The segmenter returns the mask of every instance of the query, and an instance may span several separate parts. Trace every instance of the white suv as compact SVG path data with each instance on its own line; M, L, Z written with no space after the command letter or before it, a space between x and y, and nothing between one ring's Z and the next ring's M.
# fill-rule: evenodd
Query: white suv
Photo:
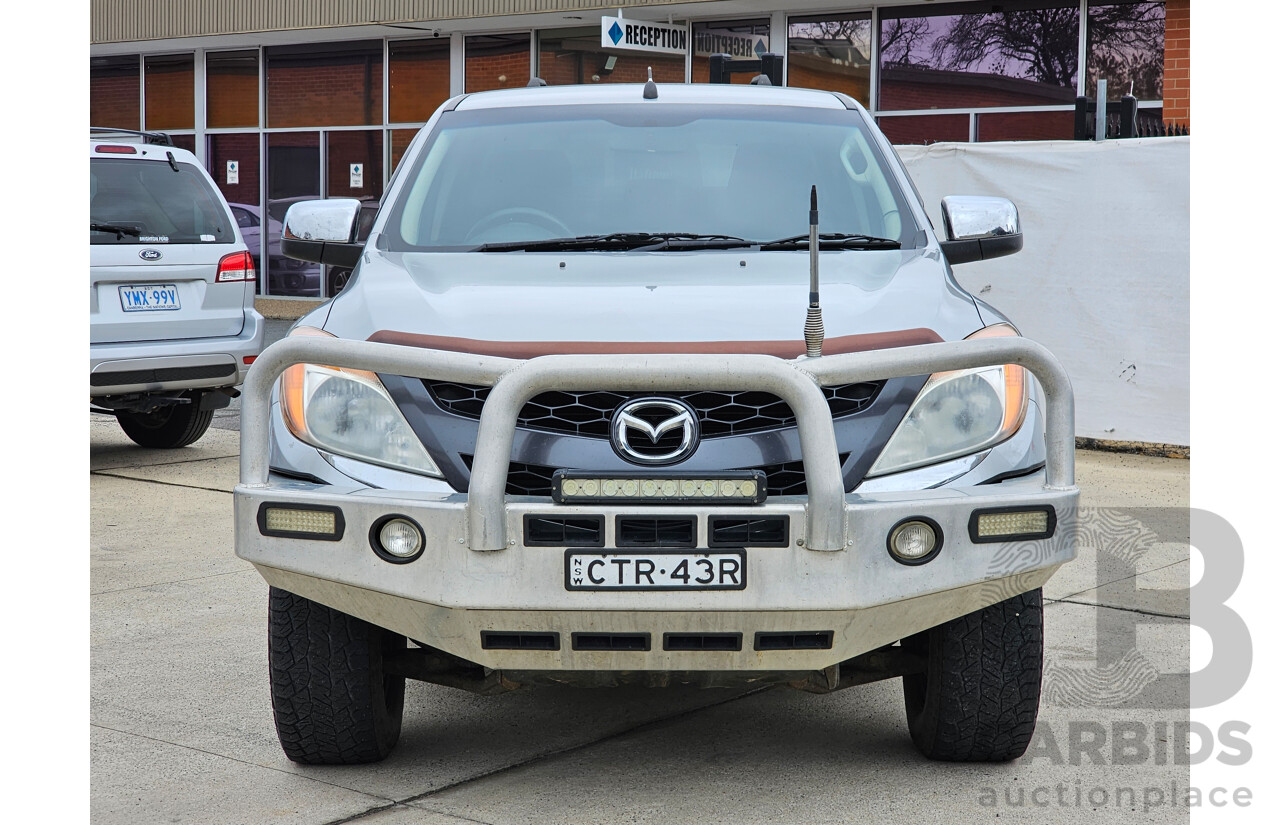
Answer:
M252 259L222 194L194 155L173 145L168 135L93 128L90 140L90 393L92 410L114 414L126 434L139 445L157 448L183 447L199 439L210 426L214 410L227 406L264 343L263 317L254 310L255 272Z

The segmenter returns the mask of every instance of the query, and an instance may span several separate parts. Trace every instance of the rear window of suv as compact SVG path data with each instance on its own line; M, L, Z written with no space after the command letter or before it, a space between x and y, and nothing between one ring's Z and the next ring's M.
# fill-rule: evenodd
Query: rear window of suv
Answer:
M90 224L137 231L133 232L90 228L90 244L174 244L233 243L235 238L231 216L200 170L192 164L178 162L176 171L169 163L115 158L93 158L90 165Z

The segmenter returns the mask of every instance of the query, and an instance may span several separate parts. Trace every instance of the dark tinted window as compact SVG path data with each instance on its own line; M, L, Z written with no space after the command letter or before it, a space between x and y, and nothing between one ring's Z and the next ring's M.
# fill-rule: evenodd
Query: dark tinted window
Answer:
M1079 47L1080 4L1011 2L996 7L971 4L914 6L882 10L880 24L879 109L915 110L978 107L1057 105L1074 103ZM978 13L970 11L976 5L987 11Z
M140 237L106 231L91 231L90 240L93 244L180 243L230 243L234 241L231 219L204 177L194 165L179 162L176 173L168 163L104 158L91 161L90 208L90 223L110 224L139 230Z
M1163 80L1165 61L1165 7L1164 2L1104 3L1090 2L1088 10L1088 43L1085 90L1089 97L1096 97L1097 79L1108 79L1107 95L1109 100L1118 100L1131 89L1138 100L1161 100L1163 95Z

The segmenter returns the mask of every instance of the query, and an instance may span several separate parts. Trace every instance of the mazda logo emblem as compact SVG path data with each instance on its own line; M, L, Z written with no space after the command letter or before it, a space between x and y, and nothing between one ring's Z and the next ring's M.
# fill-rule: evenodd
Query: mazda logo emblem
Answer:
M698 420L695 411L687 403L671 398L641 398L628 401L616 410L611 421L610 434L612 444L619 456L632 463L646 465L672 464L685 460L694 452L698 443Z

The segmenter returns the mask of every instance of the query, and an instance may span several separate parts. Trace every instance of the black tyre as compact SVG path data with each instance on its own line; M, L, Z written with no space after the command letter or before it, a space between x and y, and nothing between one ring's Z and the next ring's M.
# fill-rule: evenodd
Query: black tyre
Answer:
M336 267L330 267L327 279L327 296L332 297L337 295L345 288L349 281L352 273L351 269Z
M902 677L909 732L918 750L930 759L965 762L1000 762L1017 758L1026 751L1035 728L1040 695L1043 655L1043 620L1041 591L1037 589L966 615L903 640L902 646L926 657L926 672Z
M143 447L167 449L185 447L202 437L212 422L214 410L200 410L200 393L189 393L190 403L169 405L148 413L118 411L116 415L121 428L131 440Z
M269 625L269 653L272 702L278 738L288 758L298 763L331 765L375 762L386 758L398 740L402 724L405 678L388 675L384 669L384 657L405 647L405 638L352 616L272 586L270 590Z

